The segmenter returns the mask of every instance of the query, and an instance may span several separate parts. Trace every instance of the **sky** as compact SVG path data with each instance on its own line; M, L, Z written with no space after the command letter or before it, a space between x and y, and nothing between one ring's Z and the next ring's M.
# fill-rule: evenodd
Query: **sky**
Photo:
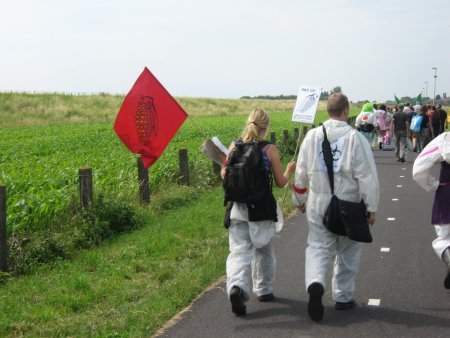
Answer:
M237 98L243 96L270 95L296 95L302 85L321 86L326 92L339 85L352 101L365 100L376 101L392 100L394 96L415 96L421 93L433 96L436 66L436 94L446 93L450 97L450 0L444 0L176 0L0 0L0 91L96 93L101 92L126 94L146 66L173 96L184 97Z

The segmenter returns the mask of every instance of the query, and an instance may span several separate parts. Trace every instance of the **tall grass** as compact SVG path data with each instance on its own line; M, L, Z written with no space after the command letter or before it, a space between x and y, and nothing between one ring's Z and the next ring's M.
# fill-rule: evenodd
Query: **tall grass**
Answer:
M0 93L0 127L47 125L73 123L102 122L114 121L125 96L104 94L79 96L75 95L59 94ZM239 114L246 114L255 107L261 107L270 112L292 112L295 102L294 100L285 100L279 101L269 100L241 99L187 98L181 97L176 99L190 116L232 115Z

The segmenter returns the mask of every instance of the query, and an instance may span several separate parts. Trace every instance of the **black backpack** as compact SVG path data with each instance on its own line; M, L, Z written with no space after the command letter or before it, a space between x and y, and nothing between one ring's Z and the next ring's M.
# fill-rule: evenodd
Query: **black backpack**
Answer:
M262 199L266 193L271 187L271 172L265 168L261 150L270 142L265 141L261 142L243 142L239 140L235 142L235 146L231 151L228 157L223 185L225 196L225 204L229 201L245 203L254 203Z

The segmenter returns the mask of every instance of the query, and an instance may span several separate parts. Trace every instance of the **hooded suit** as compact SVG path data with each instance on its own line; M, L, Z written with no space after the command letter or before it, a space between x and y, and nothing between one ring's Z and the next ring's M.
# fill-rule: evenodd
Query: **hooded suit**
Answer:
M297 205L304 204L306 194L297 193L305 188L309 188L306 207L306 213L309 227L308 244L306 251L305 276L306 288L314 282L320 283L325 289L326 285L326 275L329 263L335 257L332 285L332 298L338 302L348 302L352 299L355 286L354 282L359 268L360 259L363 247L362 243L353 241L344 236L338 236L328 231L323 224L323 218L332 196L330 184L322 153L323 130L321 126L308 132L301 146L298 158L295 176L295 189L293 195L293 203ZM350 127L346 122L330 119L324 123L333 154L334 188L336 196L340 199L348 201L357 202L364 198L368 212L377 212L379 197L379 187L377 173L371 149L369 144L363 135Z

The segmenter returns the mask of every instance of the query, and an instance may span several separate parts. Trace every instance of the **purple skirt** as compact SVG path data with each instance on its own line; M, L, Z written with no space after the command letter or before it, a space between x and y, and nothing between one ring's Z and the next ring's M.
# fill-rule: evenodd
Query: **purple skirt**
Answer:
M435 225L450 224L450 164L445 162L441 162L441 166L440 177L439 182L447 185L439 186L436 192L432 212L432 224Z

